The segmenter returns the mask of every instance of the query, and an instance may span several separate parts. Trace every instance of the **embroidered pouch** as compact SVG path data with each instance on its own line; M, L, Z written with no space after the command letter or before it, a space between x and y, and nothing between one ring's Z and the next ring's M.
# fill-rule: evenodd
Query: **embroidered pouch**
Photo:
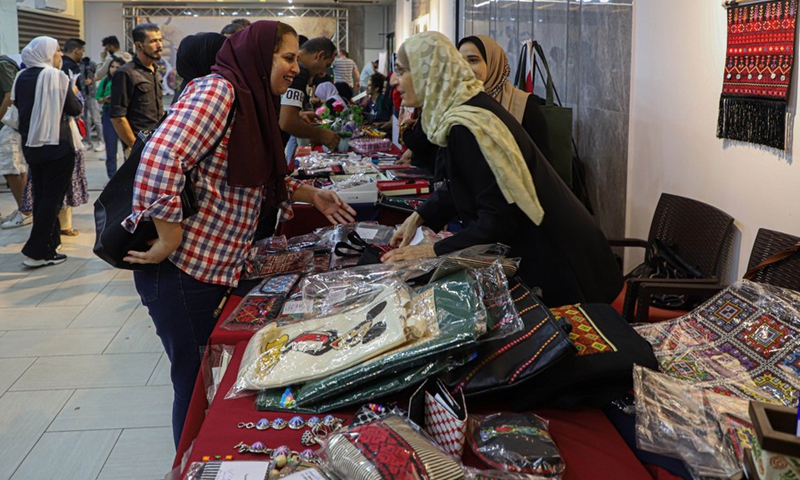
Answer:
M463 470L456 462L418 433L398 416L391 415L382 420L378 420L345 430L331 437L326 449L329 464L337 473L350 480L460 480L464 478Z

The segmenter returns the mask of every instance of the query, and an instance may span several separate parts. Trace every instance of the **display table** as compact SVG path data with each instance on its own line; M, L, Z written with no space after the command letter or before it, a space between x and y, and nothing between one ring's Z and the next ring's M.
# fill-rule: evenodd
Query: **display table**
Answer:
M649 480L653 478L625 444L601 410L593 408L582 407L568 410L543 410L535 412L550 421L550 433L558 446L567 466L563 480L589 479L596 480ZM235 381L246 343L241 341L236 347L233 359L221 383L219 393L215 398L199 431L188 462L201 461L204 456L232 455L234 460L267 460L266 456L247 453L241 454L233 447L240 442L251 444L259 440L271 449L284 444L297 452L305 449L300 442L302 434L306 429L298 430L283 429L262 431L236 427L241 422L256 422L260 419L281 417L287 420L294 415L284 412L262 412L255 409L255 395L225 400L225 396ZM347 423L352 417L353 410L330 412ZM305 419L314 415L302 414ZM474 463L467 456L467 463Z
M263 431L236 428L239 422L256 422L262 418L282 417L287 420L294 415L283 412L263 412L255 410L255 396L226 400L224 397L234 383L246 343L253 332L245 330L232 331L218 327L241 300L240 296L232 296L226 305L220 321L211 336L209 345L237 345L233 357L223 378L217 395L209 408L206 400L205 381L202 370L198 377L174 465L178 465L189 447L194 443L187 465L194 461L200 461L203 456L232 455L234 459L265 460L264 456L253 454L240 454L232 447L240 442L251 444L259 440L268 447L286 445L297 451L303 450L300 440L303 430L271 430ZM659 468L645 468L638 460L603 412L599 408L579 407L566 410L542 410L535 412L550 421L550 431L567 465L564 480L638 480L674 480L678 478ZM337 417L349 420L354 410L331 412ZM474 465L474 460L467 454L464 461ZM312 416L303 414L304 419Z

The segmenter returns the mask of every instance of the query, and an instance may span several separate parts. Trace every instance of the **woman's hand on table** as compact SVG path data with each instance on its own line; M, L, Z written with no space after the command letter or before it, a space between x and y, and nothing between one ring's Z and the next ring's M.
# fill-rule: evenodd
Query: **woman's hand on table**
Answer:
M404 247L408 245L413 239L415 237L417 228L423 224L424 220L417 212L413 212L404 222L403 224L398 227L397 231L393 235L389 245Z
M381 258L382 263L389 263L401 261L436 257L433 244L426 244L424 245L420 245L408 246L386 252Z
M356 211L346 203L339 198L335 191L330 190L316 189L311 198L311 204L318 210L325 215L328 220L333 224L345 224L355 222Z
M411 150L407 149L402 155L398 161L396 162L399 164L410 164L412 159L413 154Z

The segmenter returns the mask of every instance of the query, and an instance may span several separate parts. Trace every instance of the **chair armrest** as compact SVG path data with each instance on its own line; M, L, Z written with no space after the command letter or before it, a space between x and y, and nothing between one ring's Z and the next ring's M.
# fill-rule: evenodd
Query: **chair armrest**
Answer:
M718 277L710 277L712 278L679 280L671 279L642 279L638 284L636 302L637 306L635 318L636 322L647 322L649 318L650 297L654 294L661 294L690 295L700 297L705 301L728 286L720 283Z
M645 310L649 311L649 295L653 293L657 286L664 285L680 285L689 288L693 285L702 286L719 284L717 277L708 278L679 280L675 279L645 278L628 278L626 281L627 287L622 309L622 316L630 323L641 322L642 315L641 310L637 305L641 306L643 301L645 305ZM647 284L650 294L643 296L641 286ZM644 319L648 318L650 313L646 313ZM654 293L661 293L657 289Z
M647 248L648 244L646 240L631 238L619 238L617 239L608 239L609 244L613 247L636 247Z

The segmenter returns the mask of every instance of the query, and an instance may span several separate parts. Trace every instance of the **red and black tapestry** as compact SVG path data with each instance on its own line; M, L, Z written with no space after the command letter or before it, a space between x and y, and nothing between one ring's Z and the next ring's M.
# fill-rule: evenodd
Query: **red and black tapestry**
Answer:
M794 57L795 29L798 0L773 0L728 8L728 32L727 53L722 95L720 102L717 137L759 144L785 150L786 124L786 108Z

